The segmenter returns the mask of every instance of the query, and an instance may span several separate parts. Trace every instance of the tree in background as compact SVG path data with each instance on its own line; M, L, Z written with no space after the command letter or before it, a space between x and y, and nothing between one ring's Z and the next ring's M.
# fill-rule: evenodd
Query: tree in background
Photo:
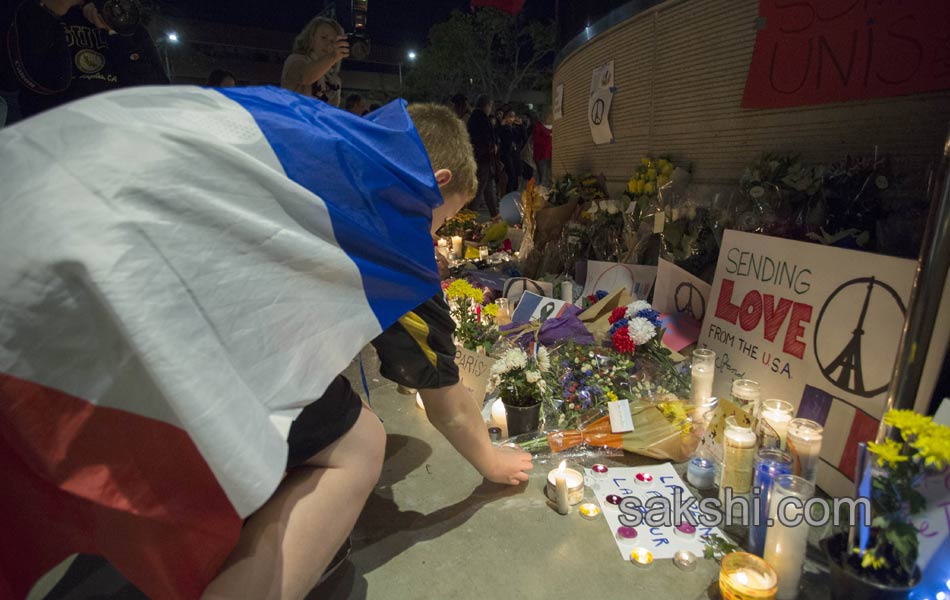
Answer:
M430 29L428 44L420 54L416 65L407 74L407 96L412 99L440 100L458 92L473 94L488 93L498 102L507 103L514 92L544 86L549 87L552 68L551 56L555 48L555 30L553 25L524 19L492 8L483 8L469 14L454 11L447 21L435 25Z

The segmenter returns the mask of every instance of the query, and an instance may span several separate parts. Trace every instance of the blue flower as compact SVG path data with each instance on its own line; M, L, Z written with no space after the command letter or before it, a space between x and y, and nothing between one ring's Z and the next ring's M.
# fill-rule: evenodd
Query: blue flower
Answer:
M597 297L598 301L603 299L604 298L608 295L608 292L604 290L599 290L595 292L595 296Z
M622 327L626 327L630 320L626 318L622 318L614 323L611 327L609 333L612 336L616 331Z
M655 326L660 326L659 314L658 311L651 309L644 309L639 311L636 316L644 318L651 322Z

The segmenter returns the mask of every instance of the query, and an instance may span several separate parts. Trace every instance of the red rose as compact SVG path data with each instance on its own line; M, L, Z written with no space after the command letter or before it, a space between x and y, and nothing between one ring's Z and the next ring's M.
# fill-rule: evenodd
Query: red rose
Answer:
M625 318L626 314L627 308L626 306L621 306L613 309L613 310L608 320L610 324L612 324L621 319Z

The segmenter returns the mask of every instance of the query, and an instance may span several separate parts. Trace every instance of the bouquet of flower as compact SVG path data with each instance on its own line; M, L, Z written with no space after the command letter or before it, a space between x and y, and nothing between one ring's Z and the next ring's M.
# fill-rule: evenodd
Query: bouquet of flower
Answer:
M925 499L915 487L926 475L940 473L950 465L950 428L934 423L931 418L908 410L890 410L884 417L885 424L896 429L900 440L889 439L880 444L868 443L868 451L875 458L876 468L873 472L871 502L873 519L869 544L863 553L855 547L847 562L849 567L861 575L886 585L906 586L912 583L918 554L918 532L910 517L927 507Z
M580 192L578 187L578 183L574 176L568 173L562 178L554 182L548 200L549 206L561 206L567 204L573 200L578 199Z
M637 353L653 363L659 371L663 386L672 393L683 396L687 395L689 390L689 381L686 375L680 371L672 361L672 352L662 345L662 337L665 331L659 320L659 313L646 301L638 300L628 305L615 308L608 319L611 324L609 332L610 345L620 354L632 354Z
M608 349L593 350L587 346L570 343L558 350L558 388L561 393L552 398L552 407L558 428L574 428L580 425L585 415L592 410L605 409L607 402L614 401L621 397L631 397L631 381L635 374L636 368L630 357Z
M490 367L489 390L497 390L504 403L513 406L530 406L543 401L549 390L545 377L550 372L550 357L546 347L538 346L537 351L532 355L517 347L509 349Z
M468 350L475 351L480 348L490 355L500 336L496 321L498 313L498 305L493 303L484 304L486 299L483 291L476 288L464 279L457 279L448 284L445 291L450 301L450 313L456 323L455 337Z
M442 237L459 236L465 239L472 239L473 235L479 228L477 221L477 212L469 210L462 210L453 217L445 222L438 230L437 235Z

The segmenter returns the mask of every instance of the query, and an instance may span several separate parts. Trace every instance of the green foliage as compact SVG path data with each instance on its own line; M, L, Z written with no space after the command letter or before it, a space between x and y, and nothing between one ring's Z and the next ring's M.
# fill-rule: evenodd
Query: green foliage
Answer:
M534 88L539 83L550 77L551 65L541 63L554 51L555 31L553 25L536 21L529 21L492 8L483 8L472 14L453 11L448 20L435 25L430 29L428 44L420 54L416 65L406 73L406 96L414 100L441 99L458 92L470 94L487 93L499 102L508 102L515 91Z

